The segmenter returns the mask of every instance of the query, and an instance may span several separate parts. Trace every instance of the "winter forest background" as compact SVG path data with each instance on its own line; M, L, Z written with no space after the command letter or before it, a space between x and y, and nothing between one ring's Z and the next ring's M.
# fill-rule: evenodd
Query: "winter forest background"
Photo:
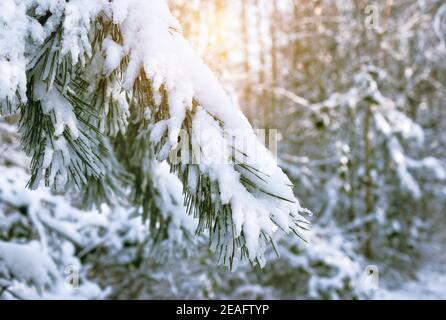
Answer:
M446 2L435 0L169 0L170 14L163 0L72 0L0 0L0 299L66 298L95 299L295 299L446 298L446 134ZM167 155L181 151L179 128L192 134L186 145L198 148L205 158L230 157L234 163L221 165L173 163ZM248 141L267 164L244 164L240 159L252 154L237 153L241 142L237 133L227 139L222 130L242 127L248 134ZM277 162L291 181L275 166L274 160L257 140L238 109L242 110L253 127L275 138L264 141L270 150L277 148ZM234 140L233 152L226 154L214 146ZM211 134L207 142L195 137L205 126Z

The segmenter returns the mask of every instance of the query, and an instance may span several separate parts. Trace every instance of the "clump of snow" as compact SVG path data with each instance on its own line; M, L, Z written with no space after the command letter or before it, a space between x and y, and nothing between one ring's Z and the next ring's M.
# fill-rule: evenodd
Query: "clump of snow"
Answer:
M108 223L105 217L97 212L86 213L80 211L69 204L65 198L51 194L49 190L44 188L34 191L28 189L25 184L29 177L24 170L17 167L5 167L0 164L0 231L5 232L15 224L20 223L27 225L26 218L37 231L38 241L24 242L24 239L6 242L0 240L0 285L7 289L6 298L9 292L15 294L11 297L32 298L93 298L103 297L105 293L96 285L90 282L81 274L82 280L75 289L67 283L66 266L74 266L77 272L82 272L82 267L76 255L75 247L87 247L92 242L98 241L98 229L107 228ZM15 208L23 210L22 214L16 215L10 210Z
M166 220L170 220L168 241L179 244L187 242L184 236L186 234L193 235L197 226L197 221L191 216L187 215L186 210L183 204L184 201L182 196L183 188L181 183L176 176L170 173L170 168L166 161L160 163L154 164L155 167L153 173L154 186L159 194L159 197L156 198L157 204Z
M46 92L42 84L36 85L35 98L41 101L42 110L46 114L52 117L53 123L55 128L54 133L57 137L61 136L64 132L67 127L73 139L77 139L79 137L79 133L77 123L77 119L72 109L72 107L69 103L56 89L52 89L48 92Z
M42 288L48 286L60 276L57 271L57 268L53 260L43 252L38 243L32 242L25 244L20 244L0 241L0 266L2 263L13 276L29 281Z
M25 75L26 60L24 56L25 52L25 38L27 34L28 21L26 14L26 4L11 0L0 1L0 22L1 26L0 31L0 114L6 114L14 111L18 103L17 92L21 98L25 99L26 95L26 73ZM11 104L12 110L9 110L7 101Z
M63 33L61 52L61 55L70 54L73 64L75 64L80 60L83 64L85 61L85 57L91 56L92 50L90 40L88 35L93 21L98 14L103 11L107 2L104 0L97 0L93 1L89 0L73 0L66 3L64 10Z

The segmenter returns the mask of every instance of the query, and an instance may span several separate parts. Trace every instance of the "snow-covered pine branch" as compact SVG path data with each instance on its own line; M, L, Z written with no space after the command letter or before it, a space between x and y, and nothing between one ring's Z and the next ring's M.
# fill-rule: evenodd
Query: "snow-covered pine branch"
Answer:
M35 0L23 1L6 0L1 3L0 20L7 26L0 31L0 70L5 76L0 88L1 114L9 114L19 109L21 116L22 145L32 158L30 187L37 188L41 180L58 191L73 186L87 190L88 199L107 200L125 196L126 185L132 186L135 204L146 206L152 194L147 187L152 162L167 160L182 182L188 212L199 219L198 232L209 231L212 246L223 263L231 265L235 259L246 257L252 262L262 265L264 249L276 227L299 236L309 223L300 215L305 212L294 195L291 183L267 150L257 139L248 121L222 88L215 76L191 48L183 36L178 22L171 14L165 0L148 1L136 0L105 1L75 0L66 3L54 0ZM14 37L12 44L7 40Z

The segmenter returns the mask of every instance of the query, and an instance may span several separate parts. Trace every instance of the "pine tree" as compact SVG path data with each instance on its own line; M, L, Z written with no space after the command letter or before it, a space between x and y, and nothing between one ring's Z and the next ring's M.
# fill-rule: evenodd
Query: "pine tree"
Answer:
M255 136L252 128L221 87L213 74L193 51L182 35L179 23L171 14L164 0L151 1L133 0L122 1L88 0L75 0L68 2L35 0L23 2L7 0L0 3L0 20L3 24L0 34L0 72L3 76L0 85L1 116L19 113L21 144L31 159L31 177L27 185L34 190L43 184L56 192L76 192L84 197L82 203L88 207L97 207L102 203L133 206L147 220L154 242L166 238L171 220L158 200L162 192L156 171L161 162L166 161L182 183L187 213L198 219L197 235L207 231L211 245L222 263L229 265L241 258L263 265L263 253L276 226L287 232L293 232L300 237L308 222L300 215L305 212L293 194L291 182L276 164L273 158Z

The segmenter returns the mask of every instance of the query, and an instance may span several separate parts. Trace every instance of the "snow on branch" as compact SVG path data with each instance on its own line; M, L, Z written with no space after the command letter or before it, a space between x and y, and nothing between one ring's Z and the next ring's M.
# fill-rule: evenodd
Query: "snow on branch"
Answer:
M214 75L193 50L181 34L178 22L172 17L165 1L129 1L125 16L121 9L113 12L114 22L121 22L122 42L123 50L128 53L128 62L123 74L125 90L134 89L139 107L148 105L150 109L151 142L155 144L159 160L169 159L184 185L187 206L199 219L199 229L209 229L212 244L223 262L231 264L237 255L246 256L252 261L261 264L265 242L269 242L275 225L286 231L299 232L306 221L300 215L303 211L292 191L291 182L277 165L270 154L255 136L252 128L243 114L235 106ZM180 153L180 159L172 159L172 150L174 156Z
M72 185L92 191L101 199L115 198L106 195L111 189L116 195L122 171L126 170L133 174L134 183L149 181L135 176L148 166L138 166L128 158L136 154L145 155L139 162L167 161L183 183L184 203L190 214L198 218L198 232L207 231L211 239L211 245L218 253L220 261L231 266L235 260L246 257L253 263L264 264L263 255L266 245L277 227L288 233L292 232L300 237L309 223L300 215L305 212L294 195L291 182L279 167L269 151L260 143L247 119L231 100L214 75L190 46L181 33L181 27L170 11L165 0L145 1L141 0L97 1L76 0L68 2L34 0L19 6L14 3L12 7L21 18L24 30L18 37L20 41L14 52L21 64L15 63L21 75L13 88L0 88L0 98L9 106L17 92L24 96L25 81L22 75L26 74L27 99L18 99L21 118L22 143L28 155L32 156L32 177L29 185L36 189L41 181L57 190L63 190ZM135 146L146 138L150 152L134 152ZM0 52L0 63L8 61L9 53ZM11 13L6 22L8 28L19 29L11 23ZM136 197L139 205L149 197ZM148 190L137 186L136 191ZM31 35L30 40L25 42L26 35Z

